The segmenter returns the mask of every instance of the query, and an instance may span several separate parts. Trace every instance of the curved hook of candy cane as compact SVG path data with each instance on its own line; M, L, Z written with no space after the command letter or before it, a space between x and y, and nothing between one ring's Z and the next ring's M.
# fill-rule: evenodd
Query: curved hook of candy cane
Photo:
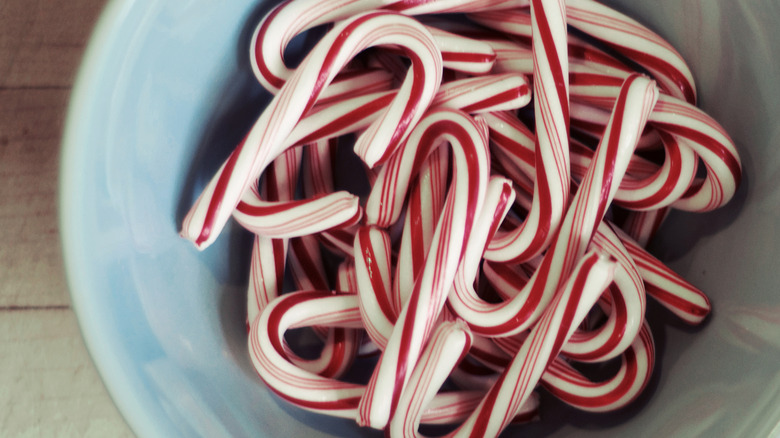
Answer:
M307 56L260 116L246 136L207 185L184 220L181 235L193 241L200 250L214 241L254 178L261 174L271 161L288 147L285 141L303 115L313 106L322 90L343 66L359 52L374 45L392 44L404 48L411 60L411 67L395 98L378 119L367 128L356 141L356 152L370 167L382 161L406 138L432 100L440 84L442 71L441 56L431 35L424 27L411 18L386 12L371 12L355 16L339 24L321 40Z
M465 294L473 296L478 295L474 289L474 281L478 273L482 256L490 239L494 234L513 204L515 193L509 180L499 176L492 176L489 182L482 209L476 213L476 217L454 281L452 294L459 295Z
M613 261L592 251L581 258L562 290L556 296L524 342L515 356L474 412L453 435L457 437L468 436L497 436L509 423L522 404L526 401L547 367L557 354L562 346L585 317L612 279L615 266Z
M594 0L566 0L567 12L567 21L570 25L603 42L646 69L658 83L662 91L692 104L696 104L696 88L692 73L680 54L665 40L642 24L613 9Z
M686 139L685 144L691 147L702 160L708 174L702 184L686 194L683 198L672 204L673 208L701 212L710 211L726 204L734 195L742 177L742 167L739 155L733 141L723 127L710 116L695 106L670 96L661 95L655 110L647 121L659 130Z
M286 66L283 56L286 47L297 34L319 25L348 18L356 14L380 8L394 2L393 0L300 0L292 1L288 0L280 4L265 16L255 29L250 44L250 64L257 79L271 94L276 94L294 72Z
M434 397L455 366L463 359L468 352L471 345L471 334L465 323L457 322L444 322L438 325L429 340L410 376L408 385L401 395L395 412L386 429L387 436L410 437L418 436L417 431L420 424L423 408L432 401Z
M499 233L494 237L485 253L485 258L489 260L518 262L530 259L544 251L549 244L562 218L569 199L570 171L568 138L569 132L568 63L565 11L563 0L533 0L531 9L533 26L534 86L535 93L534 106L537 127L536 132L536 182L534 186L534 205L521 226L510 232Z
M481 209L488 182L489 168L486 123L474 119L462 112L445 109L433 109L422 119L402 148L382 169L372 191L383 187L393 189L400 184L408 188L413 170L418 169L424 159L429 155L431 147L438 144L440 139L447 140L451 146L453 163L452 181L424 268L414 284L414 288L395 325L391 335L368 384L366 392L359 405L358 424L382 429L391 418L399 397L440 313L455 276L468 237L472 229L475 212ZM358 277L360 285L371 280Z
M288 147L311 143L321 140L332 138L364 129L377 119L394 98L397 91L389 90L357 95L352 95L331 99L324 103L318 102L298 123L285 142ZM524 76L514 73L509 73L456 80L442 85L436 95L431 105L463 110L472 114L498 110L515 109L527 105L531 96L530 86Z
M655 210L669 206L684 196L693 182L698 168L698 157L685 138L661 131L653 130L652 135L642 135L646 142L655 137L663 144L664 160L660 166L637 155L633 157L626 175L619 188L614 201L616 205L635 211ZM575 181L581 179L593 156L593 150L572 140L572 176ZM587 111L592 116L591 121L599 120L591 125L594 129L600 121L602 110L597 108L585 109L580 103L573 112L573 117L583 117ZM603 128L597 130L603 132Z
M358 328L362 327L357 305L358 297L353 294L334 294L329 291L302 291L283 295L270 303L251 325L248 342L251 360L260 377L274 393L301 408L329 415L349 418L354 417L359 400L365 389L363 385L342 382L331 378L322 377L302 369L289 361L284 343L284 333L291 328L320 324L336 325L347 328Z
M733 196L740 182L742 173L741 161L733 141L719 123L701 110L690 104L669 95L661 94L654 110L647 122L658 131L672 136L680 148L690 148L704 163L708 175L702 180L696 179L682 198L672 203L672 207L689 211L705 212L724 206ZM598 87L589 87L587 96L577 94L581 89L572 89L572 99L584 99L588 102L600 105L612 101L618 89L615 84L605 84ZM572 106L572 119L580 119L593 120L594 111L583 105Z
M422 437L418 430L423 417L425 407L430 416L432 402L437 401L437 392L451 372L469 351L470 335L465 324L456 321L441 323L434 332L410 378L409 385L403 393L395 414L385 431L391 437ZM454 398L460 402L455 406L461 406L461 419L453 413L451 407L442 413L442 424L450 423L465 419L476 407L484 395L482 391L459 391L446 392L448 398ZM538 396L532 396L524 403L513 419L517 421L535 415L539 403ZM443 398L440 394L439 399Z
M562 353L571 359L582 362L602 362L618 356L628 348L641 329L646 307L645 288L641 275L633 259L608 223L602 221L592 239L591 246L615 259L617 264L612 285L602 298L608 308L608 319L595 330L577 330L562 348Z
M288 359L297 366L312 373L330 377L337 377L347 370L361 347L361 330L315 326L312 330L325 344L318 357L311 359L306 359L299 357L289 350ZM290 269L290 274L297 290L330 290L330 282L326 273L322 256L317 239L314 235L307 235L296 238L289 239L288 262Z
M312 290L293 292L280 296L269 304L250 325L248 344L252 363L261 378L274 393L299 408L327 415L348 418L354 417L359 397L365 392L365 386L321 376L305 370L290 361L289 350L283 341L286 330L314 325L353 330L361 328L358 306L358 297L354 294L346 294ZM422 423L447 424L462 420L478 402L483 393L462 391L454 394L437 394L425 409L421 419Z
M530 280L523 288L521 293L506 301L496 304L486 302L476 295L455 292L450 298L450 307L456 315L468 322L473 332L485 336L508 336L525 330L537 320L570 270L585 251L615 194L630 161L635 146L658 95L654 82L640 75L632 75L626 80L616 104L607 129L599 145L594 159L573 200L553 241Z
M669 206L684 196L694 180L698 166L698 157L690 145L680 145L687 142L684 138L672 136L664 132L658 132L663 143L665 158L659 169L647 178L625 178L615 198L615 204L634 211L655 210Z
M583 375L559 356L547 368L541 379L542 385L555 396L570 405L581 410L592 412L606 412L620 409L633 401L647 385L652 374L655 360L655 349L652 334L646 321L628 349L622 355L620 368L611 378L595 383Z

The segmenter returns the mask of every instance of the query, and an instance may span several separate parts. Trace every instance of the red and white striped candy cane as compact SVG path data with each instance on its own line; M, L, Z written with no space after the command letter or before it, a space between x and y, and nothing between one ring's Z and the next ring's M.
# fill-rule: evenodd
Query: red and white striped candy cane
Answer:
M435 14L446 13L465 13L483 10L488 10L497 9L502 10L511 9L522 6L525 0L402 0L384 8L397 11L410 15Z
M262 309L272 300L281 294L287 255L287 239L275 239L263 236L255 236L252 251L250 267L250 277L248 289L247 322L251 323ZM301 159L301 149L289 149L273 162L266 171L261 180L261 189L267 201L287 201L293 199L295 193Z
M257 372L272 391L287 401L301 408L329 415L350 418L354 417L359 400L365 389L363 385L343 382L330 378L323 377L302 369L288 360L288 353L284 340L284 333L291 328L328 324L349 328L361 328L362 324L358 309L357 294L333 294L329 291L307 291L286 294L271 302L250 326L249 341L250 357Z
M248 341L251 360L260 377L273 392L288 402L303 409L332 416L354 418L359 400L366 389L364 385L340 381L329 377L323 377L300 368L289 360L289 351L284 342L284 333L290 329L318 325L348 329L360 329L361 323L358 307L358 297L354 294L340 294L329 291L296 291L276 298L251 324ZM463 419L478 402L479 393L459 392L454 395L438 394L424 410L421 419L422 423L445 424Z
M412 292L400 315L361 401L357 423L382 429L391 417L403 389L442 308L453 281L464 247L473 225L474 213L481 208L489 174L489 163L487 145L487 128L484 122L479 123L464 113L446 109L436 109L429 112L420 122L401 149L382 169L373 190L390 189L400 186L408 187L411 176L429 154L431 147L438 146L442 138L452 145L453 169L452 183L422 272L416 281ZM404 196L406 189L399 193L396 189L394 196ZM381 210L380 214L366 217L387 217ZM362 280L358 275L359 285L368 280Z
M622 88L607 130L598 148L590 169L577 192L554 240L528 284L523 288L522 292L510 300L495 304L486 302L477 296L469 293L455 293L450 298L450 306L458 316L467 321L473 332L486 336L505 336L521 332L536 321L576 261L584 253L615 194L633 153L633 149L657 98L657 90L653 82L640 75L632 75Z
M656 210L642 211L631 211L627 212L626 218L621 225L623 231L643 248L645 248L658 231L671 210L670 206Z
M471 344L471 336L466 324L445 322L439 325L431 335L427 345L409 378L409 383L400 398L397 409L386 430L388 436L408 437L417 436L423 409L434 397L452 370L467 354Z
M532 75L533 67L533 61L530 48L532 43L532 18L527 8L501 11L483 11L467 15L470 19L511 38L496 39L486 38L496 53L497 57L496 64L500 71L514 71ZM569 65L570 77L585 74L594 74L608 78L614 78L625 79L633 70L617 59L591 44L571 34L567 36L568 45Z
M707 171L707 176L702 180L695 180L690 190L680 199L673 203L672 207L689 211L709 211L722 206L732 198L741 179L742 170L740 160L733 141L718 122L697 107L673 97L661 94L653 112L647 122L660 131L671 135L677 138L677 144L682 147L690 147L703 162ZM598 92L606 98L616 95L617 88L613 86L603 86ZM587 111L583 105L571 108L575 111ZM580 114L573 112L571 117L579 118Z
M327 377L337 377L347 370L357 354L360 347L360 331L341 328L329 328L317 326L313 328L315 333L322 339L325 345L319 356L313 359L304 359L296 355L288 349L288 359L297 366L310 372ZM319 245L315 236L311 235L300 236L289 240L288 261L292 278L298 290L331 290L330 283L328 279Z
M450 163L447 150L443 148L436 148L426 159L417 175L416 180L408 195L403 223L403 229L400 240L390 303L396 315L400 312L414 287L414 283L418 275L422 270L446 196L448 171Z
M537 126L536 182L534 186L534 203L523 225L511 232L497 234L490 244L485 254L485 259L499 261L519 261L531 259L546 249L560 223L569 199L569 181L570 177L568 137L569 133L568 70L565 11L563 0L533 0L532 7L534 73L534 108Z
M458 80L442 84L432 105L458 109L471 114L509 110L525 107L531 101L531 87L524 75L515 73L500 74L480 76Z
M283 202L271 202L262 200L257 192L249 189L242 198L233 214L237 222L250 231L256 234L274 238L287 238L318 233L336 227L348 226L356 223L360 220L361 214L358 197L345 191L337 192L315 196L309 199Z
M612 285L602 298L608 313L607 319L596 330L577 330L562 348L562 353L571 359L583 362L603 362L621 354L631 345L641 329L645 313L646 303L644 283L639 270L630 254L612 229L606 222L602 221L592 239L591 246L615 259L617 264Z
M441 52L444 67L455 71L478 75L489 73L493 67L496 56L490 45L479 40L470 38L453 33L431 26L426 26L433 36Z
M184 220L181 234L195 243L198 248L205 248L216 238L249 185L285 147L285 140L305 112L313 106L320 92L333 78L341 67L362 50L375 45L391 44L404 48L411 60L411 67L394 100L378 120L370 125L357 140L355 147L357 153L370 167L382 161L403 142L432 100L440 83L442 68L440 54L429 32L414 20L400 15L384 12L371 12L355 16L339 24L320 41L305 59L255 123L248 134L208 184Z
M380 349L384 349L396 323L398 313L392 304L392 277L391 246L390 237L384 229L373 226L364 226L358 229L354 240L355 268L358 294L360 298L360 310L368 336Z
M581 258L564 287L550 304L521 347L519 351L474 412L453 435L457 437L466 436L497 436L509 423L517 411L528 398L550 362L556 357L561 347L585 317L604 289L611 282L614 262L595 253L590 253Z
M267 14L254 30L250 45L250 62L253 71L259 82L271 93L276 94L294 72L286 66L283 56L286 47L295 36L304 31L319 25L345 19L362 12L373 10L394 2L393 0L289 0L280 4Z
M647 293L668 309L687 323L694 325L701 323L711 311L711 303L704 293L673 271L616 227L613 227L635 262L645 283Z
M444 322L437 327L412 374L410 381L399 402L398 408L386 431L389 437L421 437L418 431L423 415L423 410L427 407L429 411L439 389L455 367L468 353L470 344L470 334L465 324L456 322ZM484 393L480 391L465 391L460 390L446 392L448 396L461 399L464 406L468 406L468 410L462 410L464 418L476 408ZM539 402L537 397L529 397L528 401L522 405L513 420L520 421L535 415ZM450 414L444 417L451 421L454 416Z
M603 381L596 382L592 381L574 368L560 356L550 363L541 378L542 385L551 393L565 402L579 409L591 412L607 412L622 408L635 399L647 385L652 374L655 360L655 350L653 338L648 325L644 323L641 330L629 347L621 357L621 365L615 375Z
M289 146L312 143L319 140L332 138L364 129L377 119L394 98L396 91L380 91L356 96L344 96L332 99L325 103L318 102L298 123L285 142ZM501 109L511 109L523 107L530 101L530 88L522 76L515 74L469 78L445 84L438 91L432 104L434 106L440 105L463 110L470 113L479 113Z
M638 22L594 0L566 0L568 24L598 39L646 69L658 83L662 91L692 104L696 104L696 86L689 68L678 52L666 41L657 34Z
M475 296L478 294L474 290L474 283L478 273L482 256L489 241L506 215L514 200L514 192L510 181L503 177L494 176L490 179L482 209L476 213L473 227L464 251L453 285L453 292L457 295L468 295Z

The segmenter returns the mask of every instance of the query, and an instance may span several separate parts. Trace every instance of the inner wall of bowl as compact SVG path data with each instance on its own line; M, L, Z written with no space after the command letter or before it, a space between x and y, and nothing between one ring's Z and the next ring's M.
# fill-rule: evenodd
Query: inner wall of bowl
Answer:
M181 219L202 188L270 98L254 80L248 62L249 37L271 2L230 2L139 0L131 2L114 1L96 38L78 84L69 122L63 166L65 250L75 305L91 351L111 393L132 427L142 436L381 436L379 432L356 428L352 422L307 413L289 406L268 392L254 372L246 352L245 308L250 236L231 225L214 245L201 253L177 235ZM725 126L741 151L746 176L742 187L729 207L706 215L674 213L653 248L659 256L708 293L714 303L714 314L702 328L688 329L656 307L649 306L661 360L650 387L637 403L615 415L583 415L552 400L542 408L542 422L513 429L509 433L536 433L547 436L766 436L778 422L780 339L774 263L780 251L777 233L778 193L773 183L778 163L774 114L778 114L780 50L772 43L780 40L774 17L780 16L773 0L749 1L717 0L641 2L613 0L607 2L653 28L671 41L689 62L697 80L701 106Z

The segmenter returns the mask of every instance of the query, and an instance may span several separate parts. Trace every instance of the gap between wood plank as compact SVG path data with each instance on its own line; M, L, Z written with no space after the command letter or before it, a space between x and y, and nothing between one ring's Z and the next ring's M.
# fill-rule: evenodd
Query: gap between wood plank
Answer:
M70 305L12 305L5 306L0 306L0 312L9 312L32 311L59 310L68 310L71 308Z

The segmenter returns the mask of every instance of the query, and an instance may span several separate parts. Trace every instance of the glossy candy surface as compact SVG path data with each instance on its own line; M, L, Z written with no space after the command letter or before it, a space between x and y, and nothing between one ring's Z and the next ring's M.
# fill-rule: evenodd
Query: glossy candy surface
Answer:
M202 254L177 237L178 223L207 179L240 139L269 98L256 86L245 56L251 30L266 8L245 2L219 6L197 1L178 6L156 1L114 2L108 8L88 53L73 100L63 154L62 195L62 232L73 298L90 350L115 400L135 430L142 436L244 436L314 435L314 428L325 435L344 436L377 433L356 428L348 421L326 419L278 404L257 379L246 354L243 315L250 239L235 226ZM677 434L752 435L769 432L777 422L777 364L780 341L774 262L779 248L773 233L778 206L772 174L776 162L772 124L780 92L771 78L778 70L771 42L777 40L769 18L778 14L772 3L721 2L658 7L627 2L619 8L666 36L690 63L697 80L700 105L728 129L742 153L745 178L733 202L708 216L674 213L660 233L655 253L710 295L716 309L704 329L684 329L672 318L654 328L661 361L649 395L628 412L600 419L555 406L541 423L527 426L527 431L605 435ZM577 428L588 423L601 424L603 428Z

